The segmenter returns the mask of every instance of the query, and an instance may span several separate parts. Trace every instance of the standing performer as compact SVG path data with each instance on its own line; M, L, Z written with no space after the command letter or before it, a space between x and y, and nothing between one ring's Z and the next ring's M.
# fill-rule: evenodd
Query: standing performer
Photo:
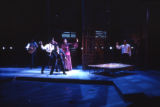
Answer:
M131 54L131 48L130 43L129 45L125 39L124 42L122 45L119 45L118 41L116 44L116 47L117 49L121 49L122 61L122 62L127 63L129 63L129 61Z
M31 42L26 45L26 49L30 55L31 57L31 68L32 68L36 65L34 64L35 60L36 50L38 48L38 44L32 39Z
M63 44L61 45L61 49L62 48L64 52L66 57L64 63L65 61L65 70L70 71L68 70L72 70L72 65L71 58L71 54L69 48L70 45L73 45L76 49L78 46L78 39L76 39L76 43L68 43L66 38L65 40L64 38Z
M54 37L52 40L52 41L44 46L43 45L42 41L41 43L40 41L41 49L46 51L47 52L46 57L47 57L46 60L44 60L41 71L41 74L45 73L44 72L45 66L49 65L50 66L53 68L54 66L55 68L55 64L56 58L55 60L56 56L55 58L54 54L52 54L54 50L55 51L57 43L57 42L54 41Z
M62 57L65 57L65 54L61 48L58 47L60 46L56 46L56 51L53 51L53 53L56 58L54 59L56 59L55 66L55 67L53 65L50 73L50 75L53 74L54 68L56 68L58 71L58 69L63 71L63 74L67 74L65 73L64 64L64 59L63 61L64 58Z

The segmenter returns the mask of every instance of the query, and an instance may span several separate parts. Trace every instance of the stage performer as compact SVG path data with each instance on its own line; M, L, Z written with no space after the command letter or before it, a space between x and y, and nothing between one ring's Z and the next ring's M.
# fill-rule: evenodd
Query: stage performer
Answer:
M35 65L34 61L35 62L36 49L37 51L38 45L36 41L33 40L35 39L32 39L31 42L26 45L26 49L28 52L31 58L30 57L31 61L31 67L32 69Z
M130 63L130 60L129 62L131 55L131 48L130 44L128 44L126 40L124 40L122 45L118 45L120 44L117 42L116 43L116 47L117 49L121 49L121 59L123 63Z
M55 42L54 39L53 37L50 43L49 43L44 46L41 40L41 43L40 41L41 49L46 51L46 55L45 53L46 59L44 59L44 61L42 65L41 74L45 73L44 72L45 66L49 65L49 67L50 65L52 69L51 70L53 69L54 70L56 59L56 58L53 53L53 51L55 51L57 44L56 40Z
M65 70L68 71L72 70L72 65L71 58L71 54L69 48L70 46L74 46L74 48L77 48L78 46L78 39L76 39L76 43L68 43L66 38L65 40L64 38L63 44L62 42L61 48L62 48L64 52L66 57L64 61L65 62L64 66L65 64Z
M61 48L58 47L60 46L56 46L56 50L54 51L53 52L53 53L56 58L54 59L56 59L55 66L55 67L53 65L50 73L50 75L53 74L54 68L56 68L57 71L58 69L63 71L63 74L67 74L65 72L64 66L64 62L65 54Z

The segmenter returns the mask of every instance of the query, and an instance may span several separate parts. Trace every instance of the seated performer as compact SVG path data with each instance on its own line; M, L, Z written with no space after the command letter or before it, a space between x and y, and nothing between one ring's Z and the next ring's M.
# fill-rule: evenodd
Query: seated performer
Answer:
M56 59L55 66L53 65L51 70L50 75L53 74L54 68L59 69L63 71L63 74L67 74L65 73L64 62L63 58L64 59L63 57L65 57L65 54L61 48L58 47L60 46L56 46L56 50L54 51L53 52L53 53L56 58L54 59Z
M43 45L42 41L41 43L40 41L41 49L46 51L47 53L46 54L46 58L43 63L42 65L41 74L45 73L44 72L45 66L47 66L49 63L49 66L53 67L51 66L55 65L55 61L56 61L55 57L52 55L55 55L51 53L55 50L57 44L58 43L54 41L54 38L52 38L52 41L44 46Z

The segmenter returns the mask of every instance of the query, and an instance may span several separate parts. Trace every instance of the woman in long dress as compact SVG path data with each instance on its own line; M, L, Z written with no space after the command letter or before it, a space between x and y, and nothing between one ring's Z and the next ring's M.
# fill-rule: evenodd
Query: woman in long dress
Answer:
M65 40L64 38L63 45L62 43L61 47L63 50L65 54L65 56L66 56L64 61L65 65L65 70L69 71L72 70L72 66L71 55L69 47L72 45L73 46L76 48L78 47L78 40L77 38L76 43L68 43L66 38Z

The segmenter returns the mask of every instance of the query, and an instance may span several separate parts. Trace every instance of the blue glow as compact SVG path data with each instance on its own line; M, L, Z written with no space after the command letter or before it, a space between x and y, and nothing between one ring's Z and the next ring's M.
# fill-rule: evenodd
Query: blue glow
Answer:
M63 75L63 72L54 72L53 75L49 75L50 71L50 69L46 69L44 72L44 74L41 74L41 68L29 69L31 68L0 68L0 76L7 77L30 77L45 78L56 78L71 79L82 79L86 80L91 79L91 78L93 75L94 74L90 74L89 71L84 72L83 70L79 69L74 69L68 72L65 73L68 75Z
M65 32L63 33L62 34L62 38L76 38L76 32Z
M107 32L105 31L94 31L96 32L96 36L94 37L98 38L98 37L102 38L106 38L107 36Z
M62 37L65 38L69 38L70 36L70 34L62 34Z

